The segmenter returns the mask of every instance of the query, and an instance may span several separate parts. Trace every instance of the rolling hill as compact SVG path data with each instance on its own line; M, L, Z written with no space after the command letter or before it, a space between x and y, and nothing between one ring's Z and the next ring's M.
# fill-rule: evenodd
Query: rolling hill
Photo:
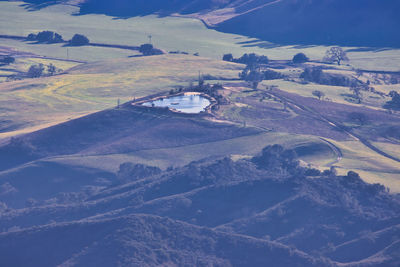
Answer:
M188 1L182 0L167 1L157 0L142 1L138 0L133 1L125 0L112 1L106 0L83 0L81 1L68 1L80 6L80 14L98 13L120 17L127 17L147 15L156 13L160 15L180 14L193 16L201 19L210 26L220 31L244 35L280 44L336 45L349 46L394 47L400 47L400 38L397 33L400 26L400 20L398 16L400 9L400 3L395 0L277 0L195 0ZM58 2L42 0L27 1L37 7Z
M303 168L298 166L295 159L290 159L290 150L282 150L277 146L270 146L263 150L262 156L248 160L233 161L228 158L217 160L203 160L157 174L140 177L134 172L126 173L130 181L121 184L115 183L82 199L72 199L63 203L50 203L18 209L4 209L0 218L0 257L6 265L16 266L30 264L44 266L64 265L85 266L123 266L205 264L221 266L241 266L250 264L254 266L336 266L340 264L363 266L397 266L400 260L398 253L398 240L392 237L399 235L399 196L389 194L383 186L367 184L356 174L351 172L346 176L323 174L319 179L305 175ZM20 250L24 247L33 247L29 252ZM273 162L276 168L266 167Z

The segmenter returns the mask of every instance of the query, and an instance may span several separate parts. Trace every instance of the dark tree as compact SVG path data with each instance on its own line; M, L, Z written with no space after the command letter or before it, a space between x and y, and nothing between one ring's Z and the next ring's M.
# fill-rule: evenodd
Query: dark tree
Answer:
M359 112L352 112L348 114L348 118L352 121L358 123L359 125L363 125L368 121L368 117L363 113Z
M227 61L232 62L233 60L234 59L232 54L224 54L223 57L223 61Z
M54 35L53 42L56 43L60 43L64 42L63 38L60 34L56 33L54 33Z
M299 164L298 158L296 152L290 149L285 150L281 145L276 144L274 145L265 147L262 151L260 156L255 156L252 160L257 166L257 167L261 169L276 170L286 170L290 172L294 171L298 168Z
M33 33L31 33L27 36L26 40L29 41L36 41L37 39L37 35Z
M15 62L15 58L11 56L3 56L5 57L0 57L0 62L9 65L7 64L11 64Z
M261 64L268 64L269 62L269 60L267 56L262 55L258 55L254 53L249 54L245 53L247 54L243 54L240 58L233 59L232 61L236 63L246 64L248 66L253 68Z
M140 52L144 55L152 55L152 52L154 48L152 44L142 44L139 48L139 52Z
M41 43L49 43L53 42L54 36L54 32L50 31L41 31L43 32L39 32L36 37L36 40Z
M358 104L360 104L362 99L362 95L361 90L364 89L360 86L359 86L355 85L357 86L353 86L348 89L353 93L354 98L356 98L358 102Z
M71 40L69 42L70 45L73 46L83 46L89 44L89 39L84 35L79 34L75 34Z
M120 165L118 170L117 177L119 183L125 183L130 181L134 181L140 179L151 176L161 173L161 169L157 168L158 167L149 166L141 164L136 164L128 162L125 162Z
M29 41L36 41L40 43L59 43L64 42L64 41L61 35L52 31L42 31L37 34L32 34L34 33L29 34L27 38L25 38Z
M295 55L292 60L293 63L304 63L309 61L309 58L303 53L299 53Z
M51 76L55 74L56 70L57 70L55 66L51 63L47 68L47 72L48 72L50 76L51 74Z
M307 81L313 82L320 83L323 77L323 72L321 68L316 67L314 68L306 68L302 74L299 77Z
M251 83L251 85L254 90L257 89L259 82L261 82L263 79L263 75L259 70L258 68L253 69L253 68L248 66L240 73L239 74L239 78L246 81L247 82Z
M33 78L37 78L43 75L44 68L43 64L38 64L40 65L31 65L27 73L28 77Z
M324 59L324 61L335 63L336 63L339 65L340 65L342 61L347 61L349 60L345 51L340 47L331 47L331 48L327 50Z
M393 99L391 100L386 102L384 106L384 108L389 109L396 110L400 110L400 94L395 91L391 91L389 94L389 96Z
M316 90L311 93L318 98L320 101L321 99L322 98L326 95L324 93L318 90Z
M268 80L281 79L285 77L286 76L278 72L268 69L267 70L263 72L264 78L266 80Z

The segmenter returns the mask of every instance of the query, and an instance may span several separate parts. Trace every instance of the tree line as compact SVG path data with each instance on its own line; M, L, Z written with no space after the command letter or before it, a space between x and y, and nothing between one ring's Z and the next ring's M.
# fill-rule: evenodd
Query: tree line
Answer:
M74 34L74 35L69 41L65 41L62 36L62 35L55 32L46 30L47 31L42 31L36 34L37 33L30 33L26 38L27 41L35 41L39 43L46 43L50 44L55 43L63 43L67 42L69 45L74 46L81 46L86 45L90 43L89 39L84 35L80 34Z

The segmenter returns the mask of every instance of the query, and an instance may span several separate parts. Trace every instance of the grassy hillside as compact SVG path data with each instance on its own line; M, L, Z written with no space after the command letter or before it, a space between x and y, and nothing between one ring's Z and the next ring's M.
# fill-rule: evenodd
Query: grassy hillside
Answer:
M116 106L118 98L122 103L126 101L156 93L165 92L180 85L185 86L197 79L199 71L227 78L236 78L241 66L225 62L191 56L177 55L167 55L154 57L121 59L99 62L83 65L68 70L66 74L48 77L0 83L0 100L1 106L4 110L0 136L10 136L25 129L36 129L42 125L46 126L89 113Z

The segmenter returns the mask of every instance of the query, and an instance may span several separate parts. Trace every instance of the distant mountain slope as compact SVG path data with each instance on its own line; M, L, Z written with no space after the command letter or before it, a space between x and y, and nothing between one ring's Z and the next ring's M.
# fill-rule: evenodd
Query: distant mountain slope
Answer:
M335 44L351 46L387 46L400 47L400 37L398 33L400 26L400 2L395 0L281 0L272 4L235 17L217 25L216 28L221 31L236 33L251 36L278 43L285 44L299 43L304 44Z
M95 221L83 221L64 224L57 224L34 228L23 231L0 234L0 256L3 266L23 266L27 264L31 266L96 266L257 266L319 266L329 264L329 262L313 258L304 253L275 242L218 232L208 229L161 217L148 215L133 215L114 219ZM22 252L21 248L30 248L29 251Z
M239 34L262 39L280 44L314 44L354 46L391 47L400 47L400 36L398 32L400 25L400 1L396 0L173 0L169 1L159 0L117 0L113 1L105 0L66 0L61 2L68 2L81 5L81 14L99 13L114 16L125 17L154 14L166 15L179 13L201 18L206 23L220 31ZM57 4L61 1L37 0L25 0L40 8L50 4Z
M204 160L142 178L130 174L130 183L114 184L83 200L62 204L54 204L0 211L0 257L7 266L26 265L42 266L72 263L81 266L91 266L99 263L103 266L141 266L145 262L156 265L175 263L179 266L206 262L221 266L329 266L338 262L360 266L398 266L400 261L397 237L400 233L400 205L398 196L389 194L381 185L365 184L355 172L342 177L331 174L308 177L288 149L283 151L279 146L269 146L262 156L235 162L228 158L215 161ZM33 248L28 252L19 250L26 247ZM43 256L50 252L48 259Z
M168 1L162 0L149 0L145 1L141 0L119 0L115 1L103 0L86 0L81 6L81 13L85 14L88 13L105 13L109 15L122 16L128 16L152 14L157 12L162 14L177 13L184 13L186 14L193 13L205 10L214 10L225 6L229 3L235 1L229 0L172 0Z

